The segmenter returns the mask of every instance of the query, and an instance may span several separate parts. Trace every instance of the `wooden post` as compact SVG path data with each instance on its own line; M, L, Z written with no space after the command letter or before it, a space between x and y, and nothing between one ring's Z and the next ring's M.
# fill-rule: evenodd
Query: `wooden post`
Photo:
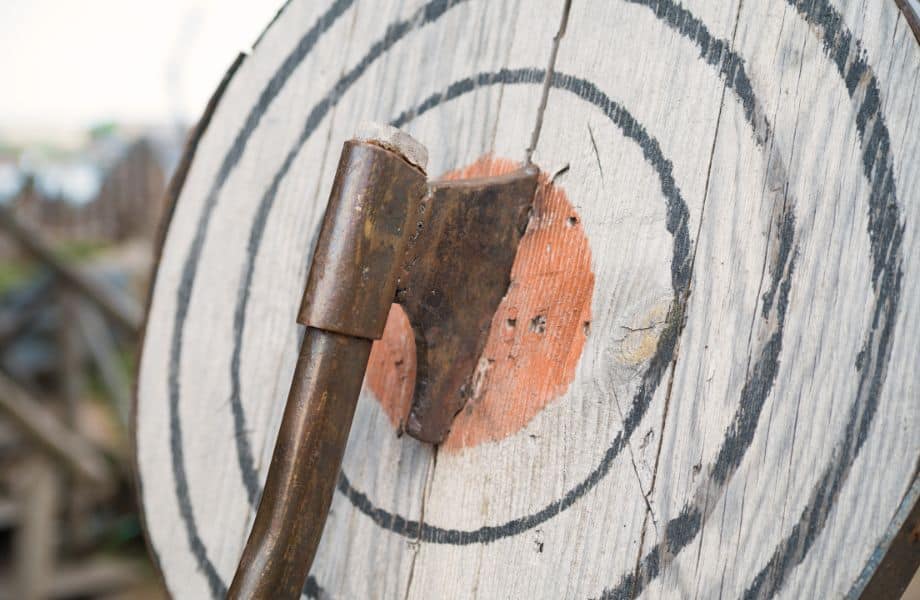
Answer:
M75 322L84 345L88 351L94 365L97 369L110 401L121 423L127 427L131 408L131 384L120 358L117 340L97 309L86 303L81 303L78 308L78 317Z
M27 461L22 470L18 497L19 511L19 523L15 540L16 597L25 600L42 600L48 597L48 591L53 578L57 538L58 482L54 464L47 458L38 454Z
M79 316L78 299L67 287L59 286L57 292L59 318L58 327L58 348L60 353L59 372L60 393L63 404L66 424L73 430L78 424L79 408L85 385L82 361L83 345L79 328Z

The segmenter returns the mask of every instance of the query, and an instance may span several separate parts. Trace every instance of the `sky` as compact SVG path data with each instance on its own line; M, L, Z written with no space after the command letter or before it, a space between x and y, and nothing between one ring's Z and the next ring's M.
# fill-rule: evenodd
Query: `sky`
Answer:
M61 134L107 122L149 125L195 122L202 111L207 100L238 52L248 50L282 4L282 0L159 0L155 2L132 0L0 0L0 134L15 138Z

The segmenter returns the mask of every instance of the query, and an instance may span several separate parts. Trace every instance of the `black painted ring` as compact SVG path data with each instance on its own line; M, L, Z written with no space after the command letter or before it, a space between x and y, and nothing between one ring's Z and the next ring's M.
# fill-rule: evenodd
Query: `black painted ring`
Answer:
M552 88L568 91L602 111L625 136L638 144L646 161L657 173L667 205L667 228L674 238L671 276L674 301L670 310L670 317L627 415L623 418L624 426L606 450L600 462L583 481L569 490L562 498L531 514L496 525L470 530L446 529L406 518L375 506L367 496L353 487L343 470L337 487L355 507L381 527L399 535L429 543L460 545L488 543L525 532L553 518L566 510L593 488L608 474L614 460L624 448L650 406L652 396L671 361L683 320L677 316L683 314L690 278L688 209L673 178L671 161L665 158L658 143L627 110L612 100L590 81L556 71L551 82ZM480 74L454 82L444 92L431 95L415 107L400 114L391 124L400 128L432 109L482 87L500 84L542 84L546 71L536 68L521 68Z

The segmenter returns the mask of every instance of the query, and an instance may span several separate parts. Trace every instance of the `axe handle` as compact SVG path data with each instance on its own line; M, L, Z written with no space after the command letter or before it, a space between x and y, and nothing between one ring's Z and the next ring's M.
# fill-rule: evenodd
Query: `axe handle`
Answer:
M325 525L369 357L373 339L380 339L395 291L408 239L417 226L419 204L427 191L425 172L385 139L349 141L344 144L305 289L299 320L306 329L265 485L252 528L227 597L233 599L297 599L307 577ZM411 138L395 130L386 130L405 146Z
M305 334L263 493L251 532L228 594L229 599L299 598L317 549L332 499L371 348L371 340L343 335L308 327Z

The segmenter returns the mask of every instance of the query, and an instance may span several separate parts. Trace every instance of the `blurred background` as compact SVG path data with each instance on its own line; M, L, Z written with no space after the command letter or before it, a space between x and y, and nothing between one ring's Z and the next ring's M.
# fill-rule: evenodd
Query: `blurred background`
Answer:
M188 134L224 73L239 52L246 52L283 3L279 0L159 0L156 4L128 0L0 0L0 275L0 599L165 598L146 551L132 485L129 431L134 365L158 224L164 209L164 192ZM906 598L920 598L920 581L916 580Z
M165 187L180 157L186 135L204 109L207 100L238 53L246 52L283 3L279 0L160 0L154 4L128 0L0 0L0 243L0 599L81 598L165 598L146 552L132 484L129 430L133 372L158 223L163 212Z

